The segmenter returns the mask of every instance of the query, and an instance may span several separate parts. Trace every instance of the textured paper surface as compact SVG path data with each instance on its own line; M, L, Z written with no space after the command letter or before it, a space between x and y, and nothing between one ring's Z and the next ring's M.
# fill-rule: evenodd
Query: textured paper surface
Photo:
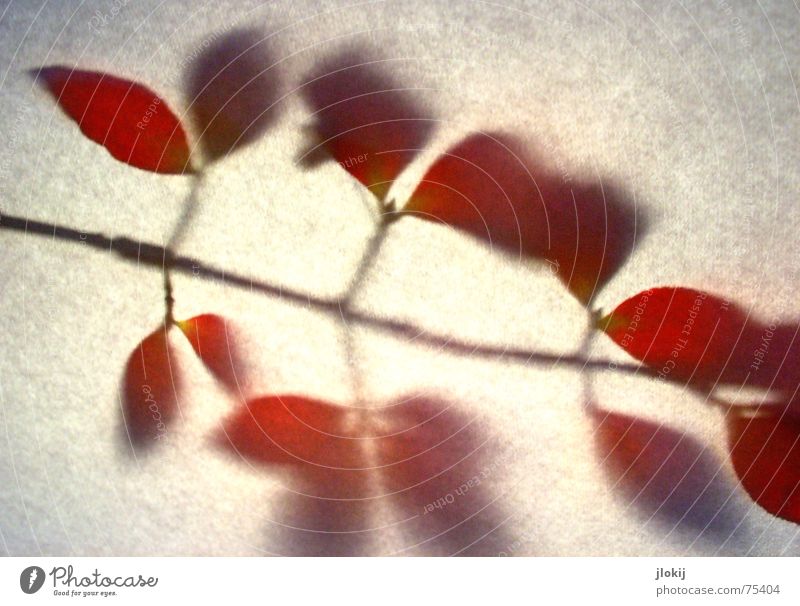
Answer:
M370 45L392 60L393 73L416 88L441 120L431 143L396 184L396 199L403 200L438 154L474 130L505 130L525 137L560 173L616 181L651 219L651 230L596 302L605 309L650 286L678 284L723 293L765 318L796 319L799 309L797 193L800 189L800 110L797 93L800 15L791 3L726 1L669 3L473 2L167 2L4 3L0 20L0 129L0 210L8 214L160 243L167 238L189 188L186 180L149 174L123 165L80 134L24 72L44 64L63 64L98 69L147 83L183 111L182 64L207 38L232 27L257 26L273 36L290 84L278 123L266 136L213 168L202 191L202 209L180 252L264 281L329 297L344 289L371 231L365 192L334 163L306 171L296 166L309 113L293 86L321 59L353 40ZM0 335L0 534L7 555L251 555L289 552L275 523L288 500L279 480L210 446L209 436L232 405L194 362L179 424L160 450L133 460L119 449L120 377L130 351L162 318L161 275L73 244L2 231L2 331ZM669 424L703 443L716 463L727 534L700 535L696 525L652 515L610 488L591 449L591 428L583 414L580 372L570 369L464 355L417 345L404 337L356 329L366 391L377 404L417 391L450 399L479 422L500 451L485 484L497 500L500 528L477 550L488 555L800 555L799 527L766 514L738 487L726 455L720 415L684 389L638 377L598 371L593 382L602 405ZM361 309L478 343L568 354L578 349L585 321L583 310L548 272L499 255L452 231L421 222L399 224L386 243L359 303ZM224 314L246 330L250 392L300 393L344 403L351 397L340 324L327 314L188 276L176 278L176 311L181 318L209 311ZM394 529L374 533L367 553L425 553ZM607 340L597 339L591 355L623 362L626 356Z

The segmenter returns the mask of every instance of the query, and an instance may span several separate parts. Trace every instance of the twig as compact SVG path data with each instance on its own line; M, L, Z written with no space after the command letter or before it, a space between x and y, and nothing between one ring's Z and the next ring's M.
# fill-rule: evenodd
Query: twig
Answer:
M345 306L342 298L329 299L260 281L215 267L193 258L184 256L171 256L166 247L125 237L109 237L101 233L84 231L55 224L3 214L0 218L0 229L77 243L106 252L112 253L125 260L164 271L168 265L176 272L221 282L226 285L261 294L312 309L382 332L392 334L409 342L445 351L454 355L500 359L526 365L535 364L617 372L648 377L655 377L655 372L642 365L621 363L600 359L589 359L583 354L560 354L469 342L455 337L433 333L411 322L392 318L374 316Z

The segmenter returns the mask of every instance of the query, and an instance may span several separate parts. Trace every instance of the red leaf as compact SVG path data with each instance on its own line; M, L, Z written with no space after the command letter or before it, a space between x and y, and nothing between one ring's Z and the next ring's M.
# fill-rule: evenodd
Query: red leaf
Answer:
M174 351L168 340L167 329L162 325L142 341L132 352L127 362L123 384L123 414L127 432L133 444L139 446L149 441L159 440L165 437L168 426L177 413L177 394L180 387L180 378L175 367L175 356Z
M226 421L221 443L247 459L261 464L291 466L294 474L302 473L319 480L319 473L360 470L373 465L380 465L386 486L394 490L402 490L441 474L465 457L475 448L474 432L464 428L470 424L444 403L429 399L411 398L404 404L372 409L350 408L300 396L282 395L258 398L250 401Z
M439 474L469 453L468 447L474 440L473 431L462 431L467 423L442 403L429 399L411 398L406 404L372 409L349 408L301 396L280 395L251 399L225 423L225 435L221 442L231 447L239 454L253 461L270 465L318 466L325 468L359 469L365 466L368 457L364 445L366 440L370 442L371 458L387 468L393 483L403 482L408 472L419 475L411 484ZM440 451L451 452L458 444L462 451L459 456L442 461L435 454ZM427 465L439 466L435 471Z
M335 467L358 467L360 456L360 444L348 430L347 419L351 409L326 402L300 396L281 395L257 398L249 401L225 422L223 443L250 460L263 464Z
M764 406L742 411L732 411L726 418L728 441L733 466L743 486L752 499L772 515L800 524L800 418L779 410L771 410Z
M531 224L539 217L534 207L535 181L528 168L529 163L517 142L503 135L474 134L441 156L429 170L404 208L427 220L440 221L515 254L533 254L540 258L546 251L546 242L530 241Z
M250 462L274 471L282 471L282 479L289 486L285 505L279 508L278 530L289 534L284 540L283 552L296 555L353 555L359 552L366 537L364 531L370 528L367 517L370 466L361 440L353 439L350 420L356 412L341 406L300 396L285 395L261 397L249 401L226 420L216 440L223 448Z
M193 64L188 77L188 91L191 98L190 112L199 130L199 143L211 160L216 160L239 148L256 140L273 122L277 113L274 105L280 97L278 68L274 64L265 36L249 30L236 30L226 35L207 48Z
M606 184L598 183L571 183L562 176L547 171L532 161L521 143L506 134L472 134L438 159L425 176L404 209L426 220L439 221L469 234L514 255L549 261L553 270L581 302L586 304L624 262L632 250L637 231L643 234L643 221L637 226L633 208Z
M61 107L89 139L104 146L113 157L125 163L145 170L167 174L193 173L186 136L180 121L158 95L141 84L98 72L74 70L63 66L43 67L34 73L42 81Z
M614 311L598 321L597 326L631 355L657 371L660 378L709 384L721 383L744 384L792 391L800 379L800 342L797 325L765 324L738 307L719 297L700 291L679 287L661 287L642 292L620 304Z
M325 151L378 198L384 200L393 182L429 138L433 123L407 90L381 71L374 62L367 62L362 53L341 55L328 62L309 78L302 94L315 113L312 129L315 139L315 147L302 158L307 166L320 158L320 152Z
M204 314L176 323L189 341L198 356L211 373L230 389L236 389L238 385L237 370L240 366L240 362L238 352L234 344L234 335L225 318L212 314Z
M643 292L626 300L607 316L598 321L598 325L613 340L630 354L658 371L660 377L680 380L715 380L725 367L746 324L747 316L723 299L696 290L685 288L662 287Z

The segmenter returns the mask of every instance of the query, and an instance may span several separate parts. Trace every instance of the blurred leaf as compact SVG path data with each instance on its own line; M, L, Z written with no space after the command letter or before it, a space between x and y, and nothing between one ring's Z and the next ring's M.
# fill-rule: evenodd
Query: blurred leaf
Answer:
M314 138L312 149L301 159L308 167L327 155L333 157L340 165L381 200L385 199L394 180L427 142L433 127L430 117L417 102L410 90L395 82L376 61L370 61L364 53L345 53L328 61L309 77L301 92L314 114L311 130Z
M362 463L361 444L348 429L347 419L350 409L323 401L292 395L277 395L252 399L225 421L221 443L241 456L258 463L272 465L295 465L311 470L315 466L340 468L357 467Z
M504 526L508 518L505 500L499 497L504 490L508 463L499 452L498 443L477 415L465 413L459 403L425 394L411 393L369 412L376 437L371 444L374 460L379 465L382 485L392 509L394 527L400 531L404 545L399 552L404 555L496 555L514 543L515 537L510 537Z
M237 370L241 367L239 353L235 345L233 329L225 318L214 314L204 314L176 323L187 338L198 356L211 373L229 389L234 390L238 388Z
M220 445L246 460L272 470L282 470L292 494L283 525L319 531L319 535L307 532L302 537L303 549L290 547L291 553L356 553L353 541L370 527L369 508L381 510L398 520L392 524L408 542L406 551L450 555L464 550L470 553L496 553L511 541L499 528L502 520L487 487L500 478L501 466L485 458L491 449L487 439L479 435L476 424L452 403L427 397L411 396L378 408L349 408L305 397L280 395L253 399L227 419L217 440Z
M745 409L732 409L726 418L728 441L733 467L744 488L754 501L772 515L800 524L800 418L789 411L762 406Z
M49 66L31 72L46 87L67 115L79 125L82 132L91 140L105 147L114 158L132 166L154 172L168 174L193 173L186 136L180 121L158 95L141 84L98 72L83 71L61 66Z
M691 527L704 534L715 533L728 538L740 521L733 516L727 515L726 506L731 490L718 479L719 463L709 450L693 438L670 427L640 418L613 412L592 405L588 410L594 430L594 442L596 455L612 487L649 517L654 516L676 526Z
M478 133L470 136L441 156L429 170L403 210L424 219L441 222L471 235L516 256L545 260L568 288L585 305L626 260L637 238L645 232L641 216L637 224L634 208L606 183L571 183L569 179L546 170L531 159L525 147L512 136L494 133Z
M280 75L268 46L267 38L253 30L235 30L212 43L192 65L187 77L187 87L191 102L190 113L199 131L199 141L202 148L211 160L217 160L260 137L276 118L277 110L274 106L280 97Z
M177 411L177 396L181 382L175 363L176 356L172 347L169 343L167 328L162 325L144 339L131 353L126 366L123 382L123 416L127 432L134 446L147 446L150 442L164 438L169 425L173 420Z
M252 464L277 473L287 485L286 505L276 509L276 530L282 543L281 552L290 555L357 555L363 552L365 540L372 527L368 517L369 495L376 490L370 481L373 472L363 440L359 440L353 417L358 417L358 411L319 400L293 395L276 395L252 399L226 419L215 441L224 449Z

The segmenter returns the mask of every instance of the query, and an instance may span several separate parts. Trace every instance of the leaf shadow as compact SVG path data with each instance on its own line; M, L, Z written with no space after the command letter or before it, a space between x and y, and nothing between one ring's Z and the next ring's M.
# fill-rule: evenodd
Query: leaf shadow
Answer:
M312 122L309 127L310 147L299 159L300 164L308 168L331 158L366 187L380 200L385 200L392 183L430 138L435 124L431 114L422 103L417 89L402 84L390 75L383 62L373 56L366 49L360 48L342 52L320 63L312 73L307 76L301 90L302 96L313 113Z
M483 424L481 419L466 413L458 403L424 394L411 394L395 401L391 406L380 411L385 424L395 432L386 438L380 452L384 468L383 483L402 544L394 553L406 555L461 555L480 556L497 555L513 541L506 526L509 517L504 511L502 484L505 460L494 435Z
M193 62L185 76L185 87L190 100L189 112L198 131L198 143L208 158L215 161L256 140L273 124L278 114L277 104L281 97L282 70L275 60L268 36L255 29L236 29L218 38Z
M594 431L595 454L612 489L643 517L658 524L669 533L677 531L695 539L709 540L716 544L733 539L747 531L741 523L747 514L731 496L736 488L721 475L725 465L710 450L691 436L667 426L641 418L613 412L591 405L588 412Z
M215 440L223 449L278 477L284 483L285 495L273 509L274 517L268 531L270 551L288 555L360 555L383 553L439 555L472 554L496 554L510 541L503 528L500 503L492 499L485 474L500 473L485 460L492 447L480 435L471 419L449 401L414 395L380 408L349 408L300 396L269 396L249 401L224 423L224 430Z

